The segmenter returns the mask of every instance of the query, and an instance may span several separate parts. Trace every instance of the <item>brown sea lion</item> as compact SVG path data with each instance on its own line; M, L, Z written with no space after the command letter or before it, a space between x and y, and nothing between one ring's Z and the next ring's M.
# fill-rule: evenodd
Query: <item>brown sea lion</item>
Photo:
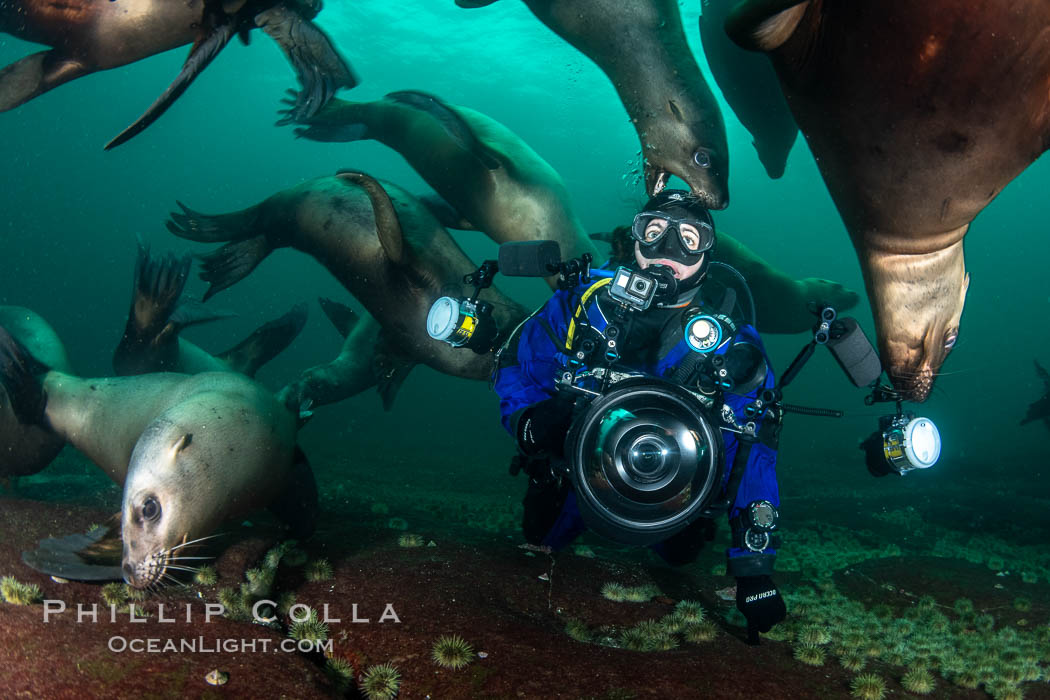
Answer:
M492 371L492 357L454 348L428 336L425 321L432 303L442 295L467 296L471 290L462 279L476 267L434 217L419 201L392 183L381 183L362 173L343 172L338 175L311 180L277 194L248 209L221 215L204 215L182 206L183 213L173 213L167 227L175 235L199 242L230 242L218 251L204 256L202 278L211 283L205 299L244 278L277 247L293 247L316 258L360 301L382 327L378 352L393 364L425 364L453 376L487 380ZM484 295L494 308L493 317L499 328L509 332L526 314L526 310L493 286Z
M926 400L940 366L955 343L969 281L964 262L963 238L976 214L1050 145L1050 112L1047 95L1050 76L1050 4L1042 0L1023 0L1007 4L985 0L974 2L873 0L746 0L733 9L726 30L741 45L769 52L794 116L810 146L858 254L874 316L882 361L893 383L906 399Z
M288 347L305 325L307 313L305 304L299 304L282 317L263 325L234 347L215 356L179 336L180 331L187 326L227 317L228 314L217 313L196 302L180 302L192 259L187 255L177 260L171 253L159 259L152 258L148 248L140 243L135 266L132 301L124 333L114 353L113 364L115 373L119 376L157 372L174 372L193 374L202 372L233 371L253 377L258 370Z
M699 20L699 30L709 68L725 99L738 119L751 134L755 150L769 177L776 179L783 175L788 157L798 133L798 128L791 114L771 65L762 56L742 49L731 41L724 31L725 19L737 0L704 0L702 14Z
M9 395L6 388L0 384L0 479L28 475L39 472L51 463L65 445L65 440L51 431L34 424L25 424L19 421L14 411L14 401L18 399ZM14 306L0 306L0 326L4 327L39 361L64 372L72 371L66 351L60 339L51 326L40 316L27 308Z
M37 361L6 331L0 328L0 379L9 393L17 396L13 411L23 423L46 427L69 442L124 487L120 531L123 552L120 570L128 583L140 589L162 581L170 566L178 567L180 544L210 535L221 522L269 506L293 525L298 537L311 534L317 494L311 470L295 444L296 420L265 388L243 375L227 372L187 375L164 373L127 377L86 379L49 369ZM68 578L112 578L112 568L94 569L71 553L42 548L38 553L27 553L23 560L38 569Z
M451 209L423 199L446 227L479 229L497 243L543 239L557 241L565 258L598 253L573 210L570 196L560 175L524 141L500 122L469 108L447 104L439 98L421 91L398 91L371 102L332 101L295 133L316 141L339 142L373 139L399 152Z
M70 80L98 71L119 67L192 42L194 47L175 80L137 121L106 145L108 149L126 141L154 122L183 92L235 35L240 34L245 41L251 28L262 28L279 44L294 67L303 89L296 113L305 118L322 106L339 88L352 88L358 81L325 34L310 21L320 8L320 0L67 0L5 0L0 3L0 31L54 48L26 57L0 70L0 112L12 109Z
M664 188L671 174L683 179L709 209L722 209L728 205L729 156L723 120L717 102L706 83L685 38L678 2L669 0L523 0L535 16L556 33L595 62L611 80L639 136L647 191L651 196ZM476 7L491 3L472 0L456 0L460 7Z
M443 224L454 228L478 228L498 243L540 239L557 241L565 259L587 252L601 260L575 213L566 186L558 172L509 128L478 111L445 103L434 95L413 91L401 91L372 102L350 102L336 99L296 131L297 135L325 142L374 139L398 151L441 197L441 202L427 202ZM744 272L753 290L764 332L793 333L809 330L814 318L807 310L807 302L823 301L843 310L854 307L859 296L834 282L816 279L794 280L772 267L741 243L721 232L718 258ZM548 280L554 287L555 277Z

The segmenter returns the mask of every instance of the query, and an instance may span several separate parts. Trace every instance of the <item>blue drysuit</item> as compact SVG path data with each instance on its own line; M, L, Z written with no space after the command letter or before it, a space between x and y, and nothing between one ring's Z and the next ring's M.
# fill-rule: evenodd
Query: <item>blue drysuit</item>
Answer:
M502 356L494 381L494 389L499 396L503 426L515 436L517 418L527 408L556 394L555 380L565 369L569 359L565 345L571 327L578 333L578 325L570 322L583 298L588 324L603 332L608 322L597 301L606 291L593 281L570 291L560 290L520 328L516 344L516 358ZM767 500L779 507L778 489L775 472L776 450L756 441L751 447L735 499L728 514L731 522L747 505L756 500ZM771 575L775 559L775 550L767 549L758 554L735 546L728 550L728 573L735 576ZM570 492L557 522L543 542L556 549L566 545L586 528L577 509L574 495ZM669 378L679 363L691 352L683 337L652 366L631 366L635 370L654 376ZM776 383L767 358L765 383L745 396L726 394L723 401L735 411L740 424L747 422L742 409L764 388L771 388ZM738 447L738 435L723 429L726 471L722 489L727 486ZM757 331L751 325L741 325L732 342L747 341L764 351ZM512 341L503 352L514 353L515 345ZM725 353L727 343L716 352Z

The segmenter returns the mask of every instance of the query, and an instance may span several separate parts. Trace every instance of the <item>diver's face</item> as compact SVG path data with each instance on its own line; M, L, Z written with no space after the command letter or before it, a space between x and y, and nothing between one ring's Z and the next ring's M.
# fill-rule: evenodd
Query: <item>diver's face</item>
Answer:
M651 265L665 265L671 269L675 278L679 280L687 279L698 273L703 264L706 253L702 253L693 264L687 265L679 261L664 257L650 258L646 257L641 251L640 245L637 241L635 244L635 257L640 269L645 269ZM683 239L685 235L685 231L683 229ZM692 234L696 234L695 228ZM699 241L699 235L695 236ZM666 220L664 224L666 228Z

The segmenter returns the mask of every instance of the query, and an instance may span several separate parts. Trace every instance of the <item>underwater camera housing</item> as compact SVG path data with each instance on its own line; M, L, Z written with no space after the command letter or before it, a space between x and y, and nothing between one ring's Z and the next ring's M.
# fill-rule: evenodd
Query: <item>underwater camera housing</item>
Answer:
M487 260L476 271L464 277L464 282L474 287L474 294L468 298L459 298L447 296L440 297L431 305L426 322L427 331L431 338L444 342L454 347L465 347L479 354L486 354L494 349L500 331L492 315L492 306L487 302L478 300L481 290L490 287L497 268L497 261Z

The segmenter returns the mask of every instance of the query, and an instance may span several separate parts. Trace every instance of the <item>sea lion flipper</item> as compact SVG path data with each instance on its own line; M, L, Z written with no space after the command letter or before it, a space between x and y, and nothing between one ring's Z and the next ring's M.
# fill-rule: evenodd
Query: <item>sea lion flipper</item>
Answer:
M255 330L252 334L232 348L216 356L229 363L233 369L253 378L258 370L287 348L300 333L305 325L308 315L306 303L300 303L287 313L277 319L267 322Z
M380 183L368 174L352 170L342 169L337 172L337 176L355 184L365 190L369 197L373 210L379 241L388 259L395 264L400 264L406 261L406 248L404 244L401 226L392 201L387 193Z
M744 0L733 7L726 18L725 31L733 41L744 49L760 51L773 51L787 40L797 25L809 0Z
M478 228L471 222L448 201L436 193L432 193L418 197L420 201L441 224L447 228L470 231Z
M62 56L53 49L29 55L0 69L0 111L10 110L60 85L89 73L82 63Z
M124 577L121 567L122 547L119 514L110 519L108 527L98 527L84 534L76 534L40 540L36 550L23 552L22 559L30 567L43 573L73 580L90 581L120 580Z
M326 316L344 339L348 337L354 328L360 320L360 315L348 306L327 298L319 298L318 302Z
M280 492L280 496L268 507L272 513L290 527L290 536L296 539L304 539L310 537L315 530L318 507L318 494L315 478L308 459L298 444L295 448L294 463L286 485Z
M373 371L377 379L377 391L381 398L385 412L391 410L398 391L415 364L402 358L391 348L392 344L385 332L380 331L373 359Z
M6 392L13 412L21 423L27 425L43 425L46 420L45 412L47 403L47 396L39 376L47 372L49 368L41 362L35 359L25 346L4 328L0 326L0 384Z
M360 82L348 63L338 52L327 35L309 19L282 5L277 5L255 16L255 23L277 42L294 68L302 88L297 94L296 104L287 113L283 123L307 121L327 104L339 89L351 89Z
M169 220L165 223L168 230L178 237L197 242L211 243L243 240L255 236L254 228L258 214L257 206L236 212L216 215L209 215L193 210L176 200L177 205L183 212L169 212Z
M1037 359L1033 361L1034 363L1037 376L1044 382L1047 391L1050 391L1050 373L1048 373L1046 369L1041 366Z
M389 93L383 98L426 112L439 122L448 134L460 147L474 155L488 170L498 170L501 166L501 160L478 139L472 128L457 112L436 96L421 91L408 90Z
M209 287L202 300L206 301L219 292L231 286L245 277L264 259L272 252L272 247L266 237L261 235L249 239L228 243L217 251L200 256L201 262L200 278L210 283Z
M471 9L485 7L497 1L498 0L455 0L455 4L460 8Z
M109 150L126 142L146 129L164 113L185 91L196 78L211 62L229 42L234 34L233 23L225 23L218 26L202 40L194 45L180 72L167 88L147 109L138 119L105 145L104 149Z

